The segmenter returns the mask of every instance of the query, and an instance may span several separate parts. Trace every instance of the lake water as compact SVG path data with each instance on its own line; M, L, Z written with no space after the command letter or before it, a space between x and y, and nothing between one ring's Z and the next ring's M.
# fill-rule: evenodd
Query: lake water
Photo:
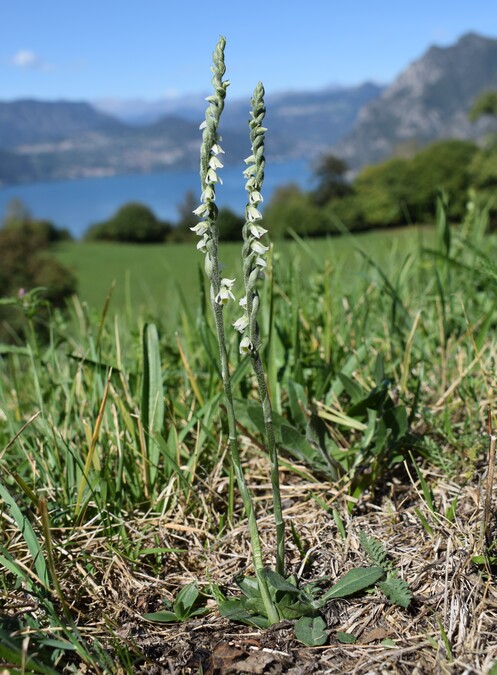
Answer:
M2 220L8 203L13 199L20 199L34 218L47 219L59 226L67 228L78 239L91 224L107 219L126 202L137 201L148 205L159 218L175 222L178 218L178 206L190 189L196 195L200 194L198 170L164 172L145 175L132 175L41 183L5 187L0 189L0 216ZM311 189L311 168L305 160L267 164L263 192L267 204L275 189L291 181L304 189ZM218 173L224 182L217 190L217 206L226 206L241 214L246 200L242 172L246 166L228 166Z

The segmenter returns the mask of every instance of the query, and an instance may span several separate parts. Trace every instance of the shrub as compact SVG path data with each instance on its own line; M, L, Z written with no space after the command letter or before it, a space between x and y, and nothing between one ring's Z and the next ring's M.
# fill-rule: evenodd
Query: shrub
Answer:
M241 241L244 222L243 217L237 214L228 207L224 207L219 210L217 221L221 237L227 241ZM193 213L190 217L182 217L176 226L172 230L168 236L168 241L179 243L193 240L197 236L191 229L199 220Z
M437 142L430 145L410 159L393 158L380 164L364 168L357 176L353 185L353 193L341 199L335 199L326 206L329 214L338 216L351 229L365 229L369 228L404 225L410 222L433 222L437 193L442 189L449 195L452 218L460 219L464 216L468 192L472 184L472 168L477 166L473 163L480 153L477 146L471 142L454 140Z
M298 186L290 184L276 191L264 214L265 219L274 239L289 236L288 230L291 229L301 236L320 236L333 233L335 229L329 216L325 211L314 204L310 195L303 193Z
M33 289L40 288L34 319L34 325L41 334L45 331L51 307L63 308L68 297L76 291L76 279L69 270L48 254L46 232L37 227L31 228L31 223L22 226L5 228L0 231L0 258L2 262L0 269L0 297L7 298L12 297L21 299ZM26 325L25 317L19 309L23 309L22 304L19 308L3 304L0 308L0 340L9 341L21 336Z
M99 240L132 243L158 243L163 242L172 229L171 224L165 221L160 221L148 207L139 203L131 202L121 207L111 219L91 226L84 237L88 240Z
M67 229L61 229L55 226L51 221L45 220L37 220L29 218L23 219L9 218L5 221L3 229L7 231L21 232L37 238L39 242L46 246L55 243L72 240L72 236Z
M367 167L360 172L354 183L354 188L357 216L362 226L370 228L402 224L406 222L405 211L405 205L408 200L409 188L407 181L409 161L402 159L392 159L378 165Z

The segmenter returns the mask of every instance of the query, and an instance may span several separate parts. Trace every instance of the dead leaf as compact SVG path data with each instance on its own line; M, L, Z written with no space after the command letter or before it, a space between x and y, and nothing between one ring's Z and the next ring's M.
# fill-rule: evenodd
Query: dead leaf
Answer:
M386 638L390 633L389 631L383 628L379 627L371 630L361 637L360 642L362 644L368 644L372 642L382 640Z

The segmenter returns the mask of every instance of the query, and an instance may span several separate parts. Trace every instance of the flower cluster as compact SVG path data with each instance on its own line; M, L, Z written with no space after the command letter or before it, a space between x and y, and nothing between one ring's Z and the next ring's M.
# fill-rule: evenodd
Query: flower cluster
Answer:
M199 238L197 249L206 255L206 270L210 280L215 302L220 305L224 305L229 299L234 297L231 291L234 280L228 279L220 279L220 266L218 258L217 245L218 236L216 223L218 212L215 202L216 197L215 186L223 183L217 172L223 167L220 157L224 152L220 144L221 138L217 132L229 81L223 79L225 72L224 55L225 39L221 37L213 55L212 78L214 93L206 98L209 104L207 108L204 122L199 126L203 133L202 138L200 165L201 189L200 205L192 212L202 220L191 229Z
M262 215L258 208L263 199L261 192L264 175L265 160L264 155L264 135L266 130L262 125L262 121L265 115L264 96L264 88L260 82L255 90L252 100L251 118L249 123L252 148L252 154L244 161L248 165L244 172L246 180L245 187L248 193L248 200L245 211L245 224L243 230L243 237L244 243L242 253L245 290L245 295L239 303L244 309L243 315L233 323L233 327L243 335L248 330L249 335L244 335L240 343L240 353L248 353L258 349L258 337L255 318L258 307L258 300L257 291L255 287L257 279L263 277L263 272L267 265L265 255L269 248L261 240L268 231L261 225Z

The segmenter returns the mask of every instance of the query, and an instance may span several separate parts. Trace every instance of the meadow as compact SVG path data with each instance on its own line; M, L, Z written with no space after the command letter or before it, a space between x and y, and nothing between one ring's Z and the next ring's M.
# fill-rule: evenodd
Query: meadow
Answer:
M447 196L438 196L436 227L383 232L269 244L259 208L264 171L264 88L256 85L249 124L252 153L246 160L247 202L240 246L225 246L218 239L216 195L221 151L217 130L228 82L224 80L224 37L213 54L213 88L202 129L200 222L192 229L199 238L196 245L134 246L72 243L59 246L57 256L78 274L80 287L65 309L49 309L35 290L1 300L25 319L16 341L0 345L0 662L4 673L362 673L497 673L496 519L494 485L497 240L489 230L488 210L470 199L461 223L450 223Z
M310 648L297 640L288 620L266 631L228 620L216 610L221 598L236 596L236 577L251 570L246 522L226 449L227 432L212 319L198 253L186 246L133 247L96 244L66 244L57 254L78 269L81 295L70 304L70 315L53 315L48 344L32 334L24 346L4 347L0 364L1 528L2 601L0 657L7 672L261 672L369 672L387 668L392 672L490 672L497 657L494 538L495 518L487 414L494 411L495 315L497 300L494 263L495 235L483 235L484 217L472 210L463 226L450 228L442 216L437 230L412 229L314 241L276 243L271 253L262 294L261 333L279 450L283 510L287 525L286 565L302 585L317 581L326 588L350 568L371 564L368 541L377 541L409 592L399 605L375 585L365 594L329 601L322 611L327 627L323 646ZM271 502L268 460L255 403L255 381L231 331L229 347L242 456L255 500L265 556L272 558L274 535L268 510ZM163 394L163 417L150 421L151 400ZM235 263L239 247L220 248L227 267ZM117 285L108 304L105 299L114 279ZM157 623L151 618L161 613L169 620Z
M186 298L197 298L199 293L199 273L203 277L203 261L192 243L159 245L135 245L107 242L68 242L58 245L56 252L57 259L75 273L78 280L78 296L93 311L101 312L106 297L111 293L110 313L149 311L157 318L167 315L167 325L173 334L180 322L181 309ZM326 264L337 270L347 284L352 286L364 267L362 256L346 237L335 237L327 239L311 239L298 243L291 240L279 241L275 250L276 265L286 270L290 262L295 270L308 277L317 266L322 268ZM362 247L383 267L395 269L398 265L398 259L419 246L424 240L428 244L433 238L430 228L411 227L385 232L366 233L358 237ZM222 246L222 262L228 275L241 277L240 244L228 242Z

